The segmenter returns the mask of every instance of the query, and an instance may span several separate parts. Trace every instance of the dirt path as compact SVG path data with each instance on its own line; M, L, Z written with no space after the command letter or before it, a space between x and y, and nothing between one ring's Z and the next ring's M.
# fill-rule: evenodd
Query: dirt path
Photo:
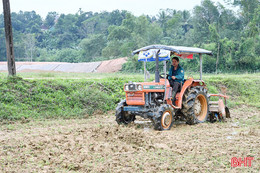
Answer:
M89 119L32 121L24 124L18 123L6 125L2 125L0 132L0 172L111 172L260 172L260 111L254 108L238 108L230 110L233 118L226 123L207 123L191 126L184 124L175 124L170 131L159 132L153 130L149 121L139 119L134 123L127 127L117 125L112 112L105 115L96 115ZM251 167L241 167L231 168L231 157L253 157L252 163Z

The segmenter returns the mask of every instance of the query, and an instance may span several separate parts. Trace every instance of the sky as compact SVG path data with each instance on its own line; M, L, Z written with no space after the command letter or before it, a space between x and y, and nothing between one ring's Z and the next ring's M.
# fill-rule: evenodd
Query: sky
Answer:
M161 9L167 9L167 8L179 10L187 10L191 11L196 5L200 5L202 0L9 0L11 7L11 12L28 11L33 11L33 10L43 18L45 18L48 12L54 11L60 14L74 14L78 12L81 7L81 11L88 12L86 11L99 12L106 11L110 12L116 9L123 10L131 11L133 15L139 16L143 14L155 16ZM214 2L220 2L224 5L223 0L211 0ZM1 2L0 13L4 12L3 11L3 5Z

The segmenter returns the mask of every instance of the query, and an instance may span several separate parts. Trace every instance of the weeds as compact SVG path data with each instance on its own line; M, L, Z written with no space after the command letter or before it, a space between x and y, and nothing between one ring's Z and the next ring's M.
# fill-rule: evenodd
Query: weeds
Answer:
M102 111L104 112L115 109L116 104L126 96L123 90L123 85L129 81L142 81L142 76L134 75L128 75L124 74L120 77L114 74L110 75L106 74L100 79L56 79L55 73L54 79L43 79L27 80L20 77L6 77L0 78L0 120L3 122L8 122L33 118L57 118L86 117L86 115L91 115L96 111ZM260 93L259 89L260 81L258 75L248 75L227 75L223 76L217 75L206 75L204 78L210 93L221 93L220 88L223 86L228 88L227 96L229 94L228 106L233 107L237 105L247 105L260 108ZM49 76L53 77L53 75L45 74Z
M253 77L248 74L248 76L244 76L238 75L237 76L231 75L230 76L226 75L222 77L220 76L212 76L210 77L205 80L211 93L221 93L220 87L226 87L227 89L227 94L230 98L228 102L229 106L242 105L244 104L260 108L260 92L259 88L260 84L260 80L259 77Z
M120 86L122 86L125 81L117 78L104 80L99 82L95 81L73 80L31 80L25 80L19 77L9 77L0 80L0 119L6 121L20 120L26 118L50 118L61 117L65 118L76 117L83 117L87 114L91 115L94 112L98 110L106 111L114 109L116 104L123 96L123 92Z

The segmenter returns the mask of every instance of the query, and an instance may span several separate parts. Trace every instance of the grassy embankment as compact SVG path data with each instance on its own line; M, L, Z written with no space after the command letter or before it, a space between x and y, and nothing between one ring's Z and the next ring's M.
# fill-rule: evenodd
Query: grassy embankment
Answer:
M0 118L1 122L7 122L15 120L21 120L35 118L53 118L60 117L64 118L79 117L85 117L92 114L96 111L100 111L105 112L114 109L117 103L124 97L123 84L129 81L143 81L143 75L109 74L84 74L52 73L22 73L18 75L22 77L11 77L7 78L5 73L0 75ZM259 92L260 80L259 73L255 74L229 75L204 75L203 78L206 82L211 93L219 93L221 85L227 87L230 98L228 103L229 107L233 107L245 104L249 106L260 108L260 90ZM198 78L196 75L194 78Z

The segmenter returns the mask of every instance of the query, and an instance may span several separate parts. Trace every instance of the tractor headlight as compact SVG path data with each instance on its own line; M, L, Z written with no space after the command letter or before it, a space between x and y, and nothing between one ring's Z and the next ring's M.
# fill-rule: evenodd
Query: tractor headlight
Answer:
M125 91L129 91L129 86L127 85L125 85Z
M142 91L142 85L140 84L125 84L124 89L126 91Z
M137 85L137 90L141 91L142 89L142 85L138 84L140 85Z

